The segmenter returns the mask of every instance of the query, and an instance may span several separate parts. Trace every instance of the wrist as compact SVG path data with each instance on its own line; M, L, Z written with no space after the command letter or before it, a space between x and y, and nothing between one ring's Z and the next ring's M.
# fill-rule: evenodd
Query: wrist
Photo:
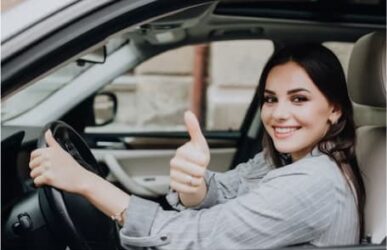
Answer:
M93 188L96 184L98 181L98 180L100 177L93 173L83 168L82 167L82 172L78 175L79 181L79 185L76 186L78 186L76 189L76 193L85 197L88 197L93 192Z
M124 226L123 225L126 219L126 214L127 206L126 206L118 213L114 214L110 216L112 220L117 222L120 226Z
M203 178L199 187L198 192L191 194L183 193L179 193L179 198L181 202L184 206L188 208L191 207L195 207L201 204L205 197L206 197L207 191L207 186Z

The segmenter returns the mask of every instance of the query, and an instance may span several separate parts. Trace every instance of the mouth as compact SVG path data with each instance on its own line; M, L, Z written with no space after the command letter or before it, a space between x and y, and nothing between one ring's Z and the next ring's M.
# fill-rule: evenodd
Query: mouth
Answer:
M302 127L299 126L272 126L272 127L274 131L274 136L278 139L283 139L287 138L291 136L298 130Z

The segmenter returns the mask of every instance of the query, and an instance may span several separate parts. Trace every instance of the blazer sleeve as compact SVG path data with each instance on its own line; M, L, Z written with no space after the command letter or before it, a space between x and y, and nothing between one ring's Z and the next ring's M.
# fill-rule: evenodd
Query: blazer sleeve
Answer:
M249 191L253 183L255 184L267 174L272 168L264 158L263 151L247 162L239 164L233 169L223 173L215 172L207 170L205 174L205 182L207 186L207 194L201 203L195 207L191 207L188 209L196 209L209 208L215 205L225 203L225 202ZM181 211L187 209L180 201L177 191L170 190L166 197L169 204L176 210Z
M188 209L180 212L176 211L165 211L158 204L138 198L131 200L127 212L127 218L124 226L120 232L121 244L128 249L135 247L153 247L159 249L248 249L280 247L287 245L309 242L318 237L327 229L334 219L335 207L338 203L336 197L334 183L322 175L299 171L293 172L280 172L276 174L272 171L265 177L260 186L237 198L207 209L195 210ZM227 199L226 194L232 196L238 188L232 186L227 189L222 187L218 188L219 201ZM219 185L221 179L215 179L215 184Z

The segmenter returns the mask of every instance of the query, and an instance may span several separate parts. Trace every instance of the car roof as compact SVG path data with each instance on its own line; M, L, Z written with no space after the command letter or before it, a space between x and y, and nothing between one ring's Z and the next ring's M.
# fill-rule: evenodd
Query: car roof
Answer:
M11 36L2 43L2 61L3 67L2 90L2 96L27 83L39 75L69 58L121 31L136 23L132 28L130 36L131 41L137 43L144 53L144 58L178 46L212 40L254 38L267 38L279 41L296 42L307 38L316 41L322 41L330 39L340 41L354 41L360 36L376 29L385 29L385 14L380 7L385 5L385 1L377 0L368 1L358 0L333 1L308 0L234 1L172 1L168 2L147 0L126 2L122 1L114 2L103 0L99 1L81 1L72 3L61 11L46 17L42 22L34 24L27 29L21 30L18 34ZM167 31L173 32L181 39L168 43L163 43L157 40L157 35ZM82 5L88 7L87 11L74 11ZM27 74L20 73L27 68L34 68ZM52 29L53 20L62 20ZM131 5L133 13L129 12ZM37 30L43 33L33 32Z
M333 1L319 0L273 0L269 1L257 0L229 0L225 1L222 1L217 7L216 13L232 15L233 14L249 16L273 17L302 20L329 21L345 23L372 23L385 24L385 12L386 2L383 0L337 0Z

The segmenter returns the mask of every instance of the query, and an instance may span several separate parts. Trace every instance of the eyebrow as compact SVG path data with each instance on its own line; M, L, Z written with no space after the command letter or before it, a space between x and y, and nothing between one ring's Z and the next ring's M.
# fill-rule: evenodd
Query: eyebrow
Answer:
M291 94L303 91L309 92L310 94L310 91L306 89L302 88L297 88L295 89L294 89L287 91L287 94ZM264 92L266 92L270 94L275 94L275 92L271 90L265 89Z

